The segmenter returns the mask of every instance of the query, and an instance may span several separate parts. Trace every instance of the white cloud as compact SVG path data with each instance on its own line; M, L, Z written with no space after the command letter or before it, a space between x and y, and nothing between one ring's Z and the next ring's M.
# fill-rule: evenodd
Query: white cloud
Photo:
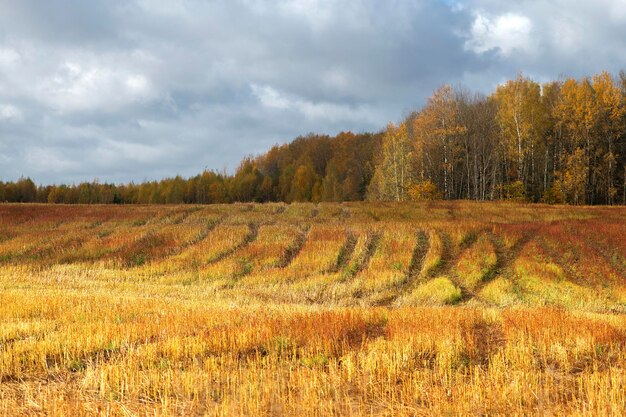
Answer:
M333 10L336 5L333 1L325 0L284 0L278 3L284 14L298 16L306 19L315 29L321 29L329 23L336 16L333 12L337 10Z
M609 9L609 15L611 18L611 20L622 24L625 19L626 21L626 0L602 0L608 3L607 6Z
M533 48L532 35L533 24L529 18L525 16L513 13L508 13L491 18L483 13L477 13L471 28L470 37L465 44L466 48L477 53L483 53L495 49L505 56L509 55L516 51L530 52Z
M154 96L150 81L145 75L131 72L122 68L114 68L105 66L85 65L72 60L63 64L52 76L45 78L39 88L45 93L41 100L55 110L62 113L81 111L97 110L105 113L116 111L137 101L150 99Z
M263 106L278 109L292 109L298 106L298 102L282 94L272 87L271 86L263 85L251 84L251 89L254 95L259 99Z
M380 117L375 110L365 105L353 106L322 101L317 102L281 92L271 86L263 85L251 84L251 89L253 93L264 107L272 109L290 111L296 112L309 119L324 121L331 121L344 120L361 121Z
M0 67L6 67L14 65L20 61L20 55L15 49L7 47L0 47Z
M13 105L9 104L0 105L0 121L19 122L23 120L23 114L21 110L17 107Z

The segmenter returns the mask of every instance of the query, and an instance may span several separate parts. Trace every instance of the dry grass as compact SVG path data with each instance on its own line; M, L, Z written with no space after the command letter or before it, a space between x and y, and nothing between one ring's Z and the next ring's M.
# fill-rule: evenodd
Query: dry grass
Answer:
M485 235L481 235L474 244L463 253L456 266L457 273L464 286L472 290L476 288L482 282L491 278L495 271L497 264L497 257L494 246Z
M213 415L217 416L332 415L414 416L419 415L622 415L626 407L626 211L622 208L582 208L441 202L424 204L280 204L195 207L145 207L0 205L0 415Z

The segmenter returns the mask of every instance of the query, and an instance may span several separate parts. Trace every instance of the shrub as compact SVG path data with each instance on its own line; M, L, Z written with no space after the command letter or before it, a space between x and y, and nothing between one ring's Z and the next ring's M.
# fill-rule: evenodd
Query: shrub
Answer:
M545 191L542 197L542 202L548 204L561 204L565 203L565 195L561 181L557 180L553 182L551 187Z
M437 200L442 198L442 193L438 189L436 185L430 180L420 182L416 183L410 186L408 193L411 199L414 201Z
M526 202L526 194L524 185L522 181L518 180L514 182L506 185L501 185L501 190L503 198L510 201L521 202Z

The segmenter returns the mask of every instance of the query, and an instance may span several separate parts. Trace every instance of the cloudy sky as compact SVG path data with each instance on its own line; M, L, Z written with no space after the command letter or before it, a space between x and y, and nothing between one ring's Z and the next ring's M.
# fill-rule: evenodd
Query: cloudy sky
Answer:
M243 155L261 153L271 146L310 132L334 134L343 130L376 131L420 107L432 91L442 83L460 83L483 93L520 71L540 81L567 76L579 77L606 69L614 73L626 68L626 0L554 1L439 0L0 0L0 181L29 176L41 184L93 180L124 182L200 173L203 169L233 170Z

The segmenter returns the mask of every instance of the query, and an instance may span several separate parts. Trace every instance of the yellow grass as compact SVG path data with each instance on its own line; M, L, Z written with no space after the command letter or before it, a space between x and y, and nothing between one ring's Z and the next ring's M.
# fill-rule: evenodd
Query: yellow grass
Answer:
M150 207L0 205L0 416L39 415L70 416L95 415L301 416L542 415L621 416L626 408L626 289L624 208L584 208L441 202L417 204L248 204L200 207Z
M485 235L481 235L474 244L463 253L456 266L457 273L461 282L468 288L473 290L482 282L490 278L494 274L497 263L497 258L494 246Z
M453 304L459 301L462 295L461 291L449 278L441 276L420 285L410 294L405 302L406 305L440 305Z
M406 283L409 277L413 253L417 242L416 231L409 228L403 228L401 224L395 224L383 231L380 241L371 258L368 267L359 272L354 279L351 287L352 295L365 296L376 296L383 297L395 288Z

